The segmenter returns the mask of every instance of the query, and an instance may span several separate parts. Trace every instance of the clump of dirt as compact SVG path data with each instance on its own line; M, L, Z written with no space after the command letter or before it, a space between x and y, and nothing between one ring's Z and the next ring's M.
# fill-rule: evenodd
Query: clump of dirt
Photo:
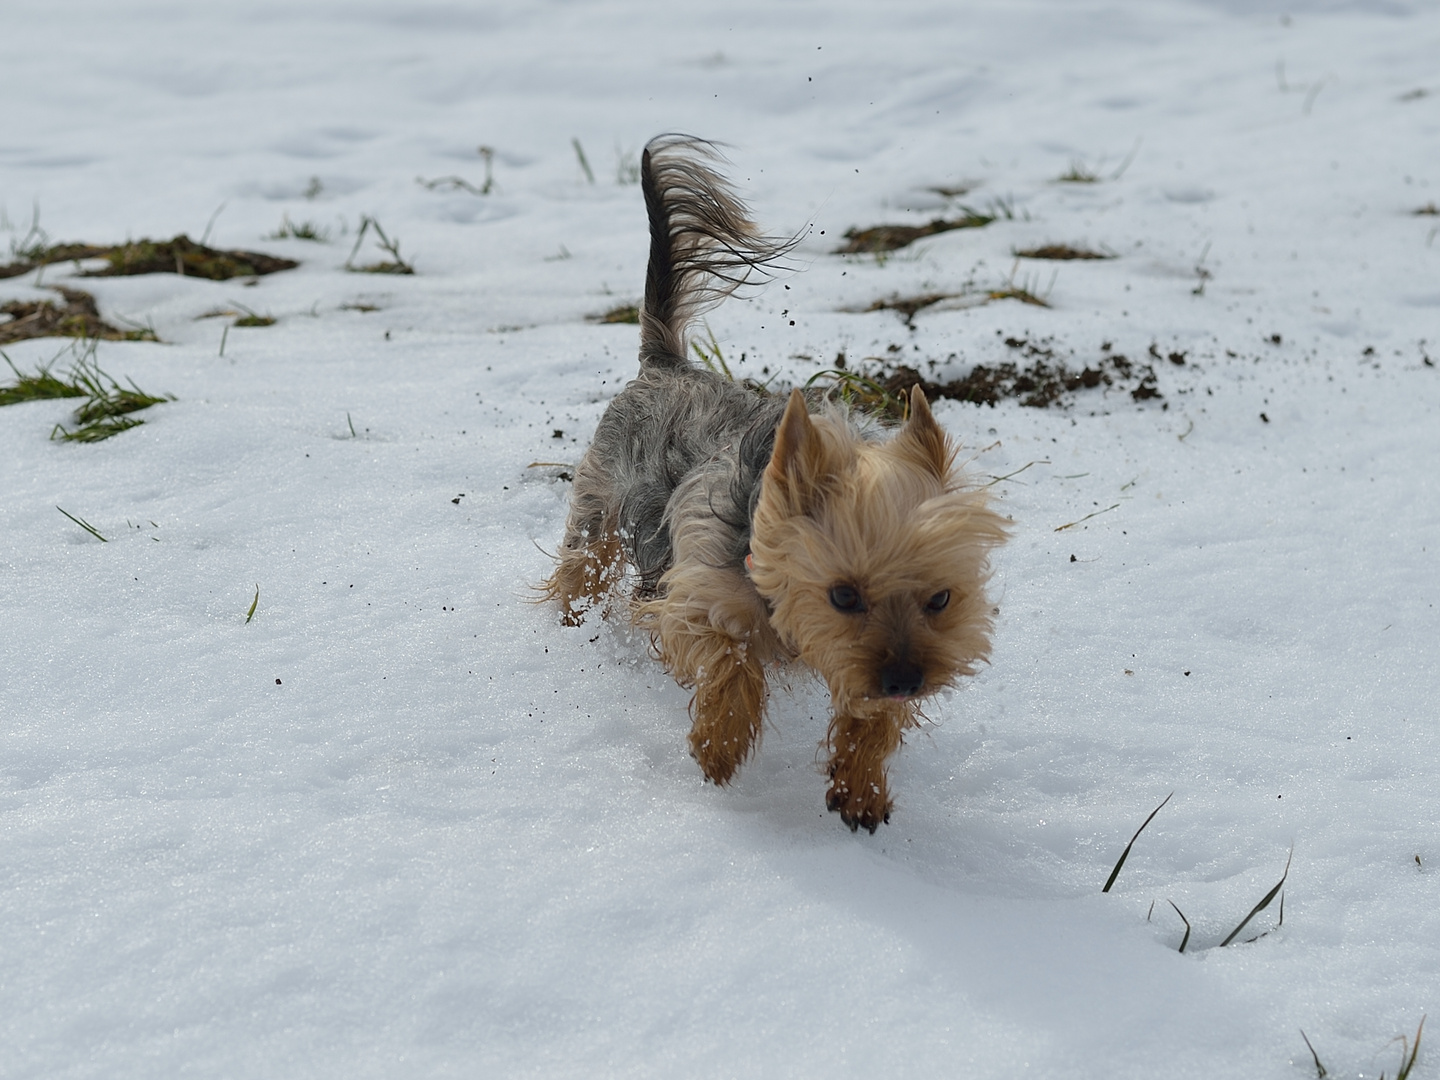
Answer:
M252 277L295 268L299 262L254 252L235 250L228 251L213 249L192 241L183 233L169 241L140 240L113 247L105 256L110 266L87 272L84 276L122 276L168 272L214 280L227 280L234 277Z
M112 248L85 244L59 244L47 247L43 245L13 252L17 257L10 263L0 267L0 279L19 276L44 265L102 257L106 256Z
M1009 280L992 289L980 290L968 287L963 292L918 294L911 296L894 296L876 300L863 308L849 309L863 313L879 311L895 311L909 329L915 329L915 317L920 311L945 302L951 302L950 307L975 307L994 301L1014 300L1034 306L1047 308L1051 306L1046 298L1035 294L1029 288Z
M913 328L915 315L921 310L943 301L968 297L963 293L931 293L905 297L899 296L876 300L861 311L868 312L887 310L897 312L908 327Z
M56 263L102 258L110 265L81 273L87 277L126 276L153 273L171 273L214 280L226 280L236 277L254 277L294 268L299 265L296 261L243 250L217 250L193 241L183 233L168 241L140 240L109 246L64 244L28 249L20 259L0 268L0 278L19 276L39 267Z
M639 306L635 304L622 304L604 312L586 317L589 321L602 324L638 324L640 320L640 313Z
M101 320L94 297L85 292L61 287L53 287L63 299L63 304L52 300L30 301L14 300L0 306L0 314L8 315L11 319L0 323L0 345L37 338L60 337L132 341L158 341L157 336L151 328L120 329Z
M1077 371L1058 357L1048 343L1010 337L1004 343L1023 357L1022 361L1007 361L994 365L976 364L965 377L941 383L926 378L916 369L905 365L884 363L872 377L896 401L903 400L903 394L917 383L931 400L942 398L995 406L999 401L1014 398L1027 407L1046 408L1069 404L1074 393L1104 387L1127 391L1135 402L1162 398L1153 365L1134 362L1122 355L1103 351L1099 359Z
M882 225L864 229L851 228L844 235L848 243L835 250L837 254L883 253L904 248L918 239L958 229L984 227L994 220L993 216L965 210L961 217L953 219L936 219L922 226Z
M1106 260L1115 258L1115 255L1072 246L1065 244L1051 244L1015 251L1014 254L1018 257L1042 260L1060 261L1077 260Z

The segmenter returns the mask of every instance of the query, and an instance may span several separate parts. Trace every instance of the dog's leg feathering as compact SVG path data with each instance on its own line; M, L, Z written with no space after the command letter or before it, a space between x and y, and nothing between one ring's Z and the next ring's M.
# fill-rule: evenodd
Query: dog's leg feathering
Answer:
M581 625L588 611L600 603L617 587L624 572L625 558L615 523L608 481L588 453L577 469L565 534L555 570L541 588L541 599L558 602L563 626Z

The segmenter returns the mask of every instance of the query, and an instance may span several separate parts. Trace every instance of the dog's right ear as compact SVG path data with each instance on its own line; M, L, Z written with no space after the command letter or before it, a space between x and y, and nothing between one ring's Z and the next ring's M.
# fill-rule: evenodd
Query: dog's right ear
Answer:
M810 417L802 391L797 388L792 390L783 416L777 428L773 452L765 473L765 484L787 504L792 513L808 515L818 501L825 473L823 441Z

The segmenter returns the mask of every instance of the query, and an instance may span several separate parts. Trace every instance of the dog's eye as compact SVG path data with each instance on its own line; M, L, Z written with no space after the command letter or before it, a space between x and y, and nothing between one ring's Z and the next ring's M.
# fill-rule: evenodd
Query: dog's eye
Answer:
M859 613L865 610L862 598L858 590L852 586L841 584L832 587L829 592L829 601L836 610L847 613Z
M925 605L925 609L929 612L935 613L943 610L947 607L950 600L950 590L943 590L931 596Z

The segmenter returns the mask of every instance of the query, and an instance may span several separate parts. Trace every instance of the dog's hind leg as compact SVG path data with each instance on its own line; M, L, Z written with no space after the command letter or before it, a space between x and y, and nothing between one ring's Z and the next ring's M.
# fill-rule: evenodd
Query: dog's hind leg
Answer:
M624 572L624 555L614 520L615 515L607 484L593 467L588 454L577 470L569 515L556 569L542 587L542 599L559 602L562 624L572 626L582 623L587 612L600 603L618 584Z
M911 708L902 702L863 716L837 715L832 719L828 734L830 783L826 799L827 809L840 813L842 821L854 831L862 826L873 834L881 822L888 822L892 804L888 795L885 762L901 744L904 728L916 725Z

